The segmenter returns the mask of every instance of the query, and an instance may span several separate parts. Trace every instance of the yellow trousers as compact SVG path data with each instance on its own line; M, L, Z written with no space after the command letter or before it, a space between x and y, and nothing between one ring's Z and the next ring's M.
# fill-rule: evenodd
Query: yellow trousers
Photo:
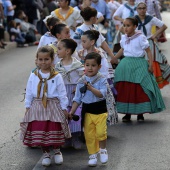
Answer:
M87 149L89 153L90 154L94 154L98 152L99 152L99 141L103 141L103 140L107 139L107 127L106 123L107 117L107 113L97 114L99 115L87 113L85 114L84 127L84 131L86 142Z

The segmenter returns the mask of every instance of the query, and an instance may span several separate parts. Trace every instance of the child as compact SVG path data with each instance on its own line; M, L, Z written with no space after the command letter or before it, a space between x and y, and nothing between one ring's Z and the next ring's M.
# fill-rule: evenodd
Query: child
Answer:
M78 50L82 49L81 42L81 37L84 32L88 30L98 30L97 25L93 25L96 23L97 17L97 10L91 7L87 7L83 9L82 10L80 13L82 16L84 20L84 23L80 26L76 28L75 34L74 38L78 45L79 45L77 49ZM101 47L110 57L114 57L114 54L113 54L105 40L105 38L101 35L103 34L100 34L98 39L96 43L97 47Z
M57 54L60 59L61 59L60 62L57 63L55 67L58 72L62 75L66 89L67 93L67 96L69 100L68 109L69 112L70 110L72 105L72 101L73 99L76 86L77 83L79 78L81 78L84 73L84 67L81 62L79 62L76 58L72 57L72 55L74 52L77 46L77 44L74 40L70 39L63 39L59 41L57 45ZM81 143L79 139L79 137L81 133L81 108L80 106L76 113L79 117L79 120L77 121L72 121L74 120L69 121L69 126L72 133L72 140L67 140L64 147L67 147L72 146L76 149L81 149Z
M153 64L151 51L149 47L149 44L145 36L139 31L135 31L136 27L138 26L138 22L136 18L129 17L124 20L123 24L125 33L122 37L120 44L121 44L121 48L115 57L115 63L122 54L125 56L121 61L115 71L115 87L118 93L117 96L117 109L119 113L127 114L122 118L122 122L126 122L130 121L132 114L137 115L137 121L144 121L143 113L156 113L161 111L165 109L165 106L159 89L155 79L152 73L153 73L152 62ZM147 53L149 61L149 65L145 58L145 52Z
M66 38L70 38L70 30L68 26L64 24L60 23L61 24L56 25L52 28L51 33L55 38L56 36L57 41L53 42L50 46L54 49L55 56L53 64L55 65L60 59L58 58L57 53L57 43L61 40ZM74 53L73 56L74 57L78 56L78 54Z
M63 160L62 154L60 151L60 146L64 144L66 138L70 138L71 136L69 128L67 124L68 113L67 112L68 100L62 76L51 67L54 57L54 52L52 48L48 46L45 46L38 49L36 59L37 57L37 64L39 68L32 72L28 80L26 91L25 105L26 109L25 115L23 120L21 123L21 138L24 144L28 146L41 146L44 155L44 159L42 161L42 165L47 166L51 164L50 150L50 146L52 146L54 150L54 158L56 164L62 164Z
M46 27L47 27L49 31L47 32L41 37L38 47L39 48L43 46L51 44L56 41L57 41L56 37L51 34L51 29L56 25L60 23L61 23L60 20L54 17L50 16L51 17L47 17L44 21L46 25Z
M26 41L24 37L21 32L20 27L21 27L20 23L17 23L13 20L11 20L9 24L10 39L12 41L13 41L17 42L18 46L25 46L25 47L29 45L24 43L26 42Z
M106 148L107 132L107 127L106 123L107 117L106 96L107 92L107 79L102 76L98 71L100 70L101 66L101 58L100 54L93 52L86 55L85 60L85 74L86 74L78 83L76 89L75 96L73 99L73 103L72 108L69 114L73 115L76 110L81 103L82 103L82 117L83 121L85 138L88 151L90 155L88 163L89 166L96 166L97 164L97 157L98 151L100 154L100 160L102 164L107 163L108 159L108 156Z
M102 58L101 63L101 70L100 68L99 72L108 79L108 83L112 86L111 88L113 92L114 95L116 95L116 90L114 88L113 84L113 80L114 74L112 66L108 58L108 57L104 51L100 48L95 47L96 41L98 40L100 33L98 31L94 30L87 30L89 31L85 31L81 37L82 47L83 45L83 50L81 50L78 52L80 59L81 57L81 62L84 63L84 58L88 53L92 52L96 52L100 54Z

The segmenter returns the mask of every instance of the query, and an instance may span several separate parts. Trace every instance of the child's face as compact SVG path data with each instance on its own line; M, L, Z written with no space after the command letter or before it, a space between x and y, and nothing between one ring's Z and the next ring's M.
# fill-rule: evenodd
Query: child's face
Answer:
M37 58L36 63L38 67L40 67L42 72L45 71L43 72L48 72L50 69L51 65L53 61L52 58L51 58L49 53L45 52L39 52L37 56Z
M81 37L81 41L83 48L88 50L88 48L89 50L91 46L94 45L94 41L92 41L86 36L88 35L82 35Z
M85 62L85 73L88 77L92 77L96 75L101 67L101 65L98 65L95 59L87 59Z
M60 34L57 34L57 38L60 40L68 38L70 38L70 31L69 27L65 26L67 27L64 27Z
M125 20L123 23L124 31L126 35L127 33L127 36L131 36L134 35L136 27L134 24L133 26L133 24L130 20L126 19Z
M67 50L66 48L62 42L58 42L57 47L57 54L59 58L64 58L65 57L67 53L66 54Z

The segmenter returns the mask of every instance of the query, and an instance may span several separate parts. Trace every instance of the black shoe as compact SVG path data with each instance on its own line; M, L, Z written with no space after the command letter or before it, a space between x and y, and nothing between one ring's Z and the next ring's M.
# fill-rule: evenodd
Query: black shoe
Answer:
M141 114L137 116L137 121L144 121L144 117L143 114Z
M122 122L130 122L131 120L131 115L130 114L127 114L122 118Z

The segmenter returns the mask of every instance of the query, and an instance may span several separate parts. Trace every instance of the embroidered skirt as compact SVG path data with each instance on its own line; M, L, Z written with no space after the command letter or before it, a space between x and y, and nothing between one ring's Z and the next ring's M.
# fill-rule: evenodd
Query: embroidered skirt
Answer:
M130 57L126 57L121 60L121 61L115 71L115 87L117 91L117 109L119 113L130 114L156 113L159 112L165 109L165 107L161 94L160 90L153 75L154 74L149 73L148 70L148 63L144 58Z
M170 65L169 65L167 60L165 56L161 51L159 48L157 43L153 42L153 40L149 40L150 47L152 54L154 58L153 64L154 72L155 77L157 82L160 89L164 87L165 85L169 84L170 80Z
M63 144L65 138L69 138L71 137L70 130L68 126L68 123L62 110L58 99L56 98L54 99L48 99L47 102L47 108L44 108L42 104L42 99L34 99L29 110L26 113L24 117L22 122L20 123L21 129L21 139L25 145L32 146L36 145L45 146L49 146L53 145L54 146L58 146Z

